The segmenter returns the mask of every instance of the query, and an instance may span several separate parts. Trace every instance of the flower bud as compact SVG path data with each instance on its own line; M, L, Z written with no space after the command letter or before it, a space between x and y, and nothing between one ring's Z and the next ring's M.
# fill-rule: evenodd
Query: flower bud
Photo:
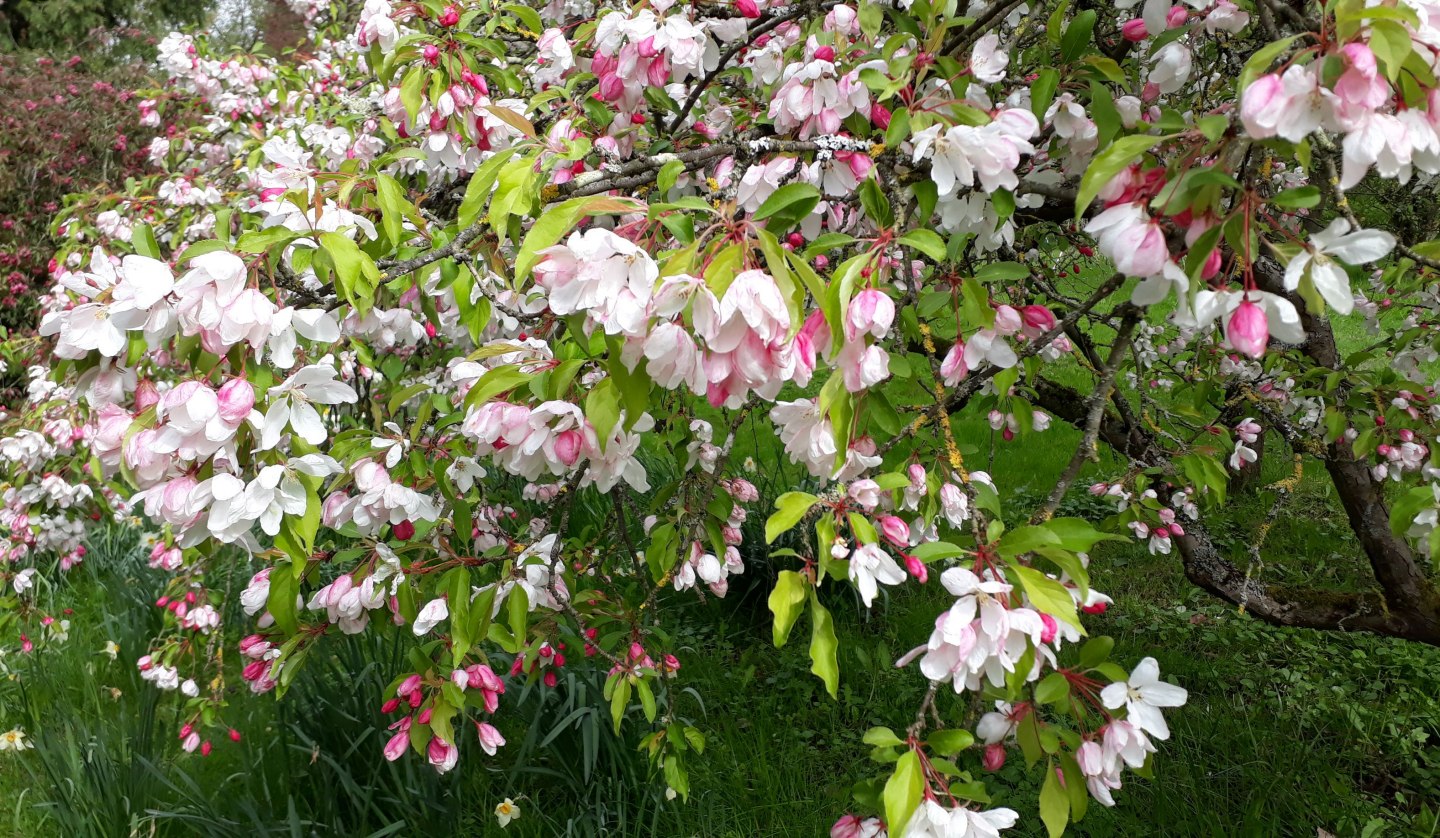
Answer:
M1257 359L1263 356L1269 338L1267 317L1263 309L1249 300L1247 295L1231 315L1226 325L1226 338L1234 348L1250 358Z
M984 754L982 762L983 768L987 771L994 772L1000 770L1003 766L1006 760L1006 747L1001 743L994 743L986 746L984 750Z
M889 515L880 518L881 530L885 538L897 547L905 547L909 544L910 531L908 525L897 516Z
M149 379L142 379L137 385L134 397L136 413L138 413L156 405L159 400L159 393L154 383Z

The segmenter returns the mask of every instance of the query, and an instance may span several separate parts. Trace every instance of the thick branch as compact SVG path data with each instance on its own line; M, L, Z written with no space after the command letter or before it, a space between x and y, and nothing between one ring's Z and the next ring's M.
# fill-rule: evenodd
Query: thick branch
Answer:
M1188 579L1202 589L1244 608L1257 617L1272 624L1325 630L1362 631L1403 638L1440 646L1440 621L1424 614L1408 614L1392 609L1383 597L1373 592L1337 592L1268 584L1249 576L1221 553L1200 522L1190 522L1184 534L1173 537ZM1100 423L1099 436L1118 452L1144 467L1167 468L1170 456L1148 431L1139 427L1126 427L1118 417L1107 412ZM1087 419L1084 396L1077 390L1043 378L1037 382L1037 405L1078 427Z

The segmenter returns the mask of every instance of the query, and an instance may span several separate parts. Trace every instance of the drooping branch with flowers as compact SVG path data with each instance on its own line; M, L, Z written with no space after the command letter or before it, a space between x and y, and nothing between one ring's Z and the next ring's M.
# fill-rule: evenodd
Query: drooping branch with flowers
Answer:
M1346 194L1367 177L1427 183L1440 169L1440 6L1429 2L1161 0L1117 4L839 0L595 3L292 0L314 39L288 58L215 54L201 36L174 33L160 45L165 87L142 93L137 120L166 130L149 148L154 174L119 194L78 195L65 209L29 392L0 443L6 473L0 630L29 646L47 614L45 575L81 562L90 515L141 513L159 533L150 561L169 575L166 628L137 663L158 689L180 692L183 748L207 753L224 729L227 684L281 693L330 634L396 633L411 650L380 701L394 720L383 755L449 768L506 744L496 715L510 683L554 683L560 667L600 667L614 726L634 729L665 783L683 797L706 737L674 712L683 672L660 622L659 598L725 596L733 575L765 572L777 646L805 619L813 672L835 696L843 637L819 592L850 587L868 610L901 586L941 585L954 602L900 661L931 685L909 728L865 733L881 767L832 835L997 835L1020 815L988 804L984 775L1016 748L1043 777L1038 813L1053 836L1120 789L1170 735L1163 712L1186 701L1149 657L1127 670L1082 621L1111 602L1093 584L1089 556L1100 542L1134 537L1181 559L1191 580L1269 622L1440 641L1440 604L1430 560L1439 553L1434 374L1438 242L1408 241L1363 225ZM1269 583L1220 549L1206 527L1267 432L1328 473L1375 577L1355 591L1296 590ZM1054 417L1078 428L1080 442L1038 509L1008 496L970 460L955 423L980 414L1004 441L1046 434ZM759 428L800 476L764 500L734 455L743 430ZM1120 465L1088 489L1114 507L1101 521L1059 513L1103 444ZM217 568L240 560L258 568L238 598L252 624L227 632ZM1342 358L1330 316L1365 316L1374 347ZM997 709L973 719L943 695L980 696Z

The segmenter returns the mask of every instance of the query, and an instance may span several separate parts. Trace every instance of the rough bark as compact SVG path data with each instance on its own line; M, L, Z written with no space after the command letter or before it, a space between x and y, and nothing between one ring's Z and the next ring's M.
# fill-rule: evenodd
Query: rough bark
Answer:
M1409 556L1408 546L1399 556L1386 554L1378 566L1371 552L1389 548L1388 513L1382 504L1376 509L1362 489L1347 488L1340 493L1352 526L1376 569L1376 577L1385 593L1332 591L1268 584L1247 575L1215 546L1202 523L1187 523L1186 534L1173 538L1188 580L1212 594L1243 607L1253 615L1271 624L1327 630L1362 631L1440 645L1440 623L1432 606L1434 597L1412 596L1406 592L1415 579L1401 578L1399 591L1392 591L1395 575L1388 570L1382 578L1381 569ZM1143 466L1161 468L1168 466L1169 454L1146 428L1125 422L1119 415L1107 411L1100 424L1099 437L1121 454ZM1037 404L1056 416L1081 428L1086 420L1083 395L1072 388L1042 378L1037 381ZM1376 515L1384 515L1380 533L1373 532ZM1363 486L1373 490L1367 472ZM1428 582L1422 579L1423 591L1430 590Z

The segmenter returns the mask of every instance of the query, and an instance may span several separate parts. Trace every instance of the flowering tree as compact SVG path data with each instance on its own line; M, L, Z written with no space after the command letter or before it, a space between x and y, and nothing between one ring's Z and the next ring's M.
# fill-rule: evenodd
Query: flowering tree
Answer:
M835 835L996 835L1019 814L990 808L982 776L1015 749L1044 777L1038 812L1053 836L1111 794L1170 736L1162 711L1186 701L1147 658L1127 672L1081 621L1110 603L1092 584L1087 555L1102 540L1133 537L1181 558L1191 580L1270 622L1440 640L1440 598L1429 579L1440 493L1431 460L1436 244L1362 228L1344 193L1363 180L1440 173L1436 78L1440 8L1426 3L1151 0L1119 15L1070 3L795 2L550 4L291 0L315 36L291 61L211 54L202 37L174 33L160 45L167 86L140 99L140 122L170 129L149 148L155 172L123 193L73 203L56 222L65 239L40 333L54 339L54 363L32 370L29 402L4 440L6 632L41 631L46 571L82 560L85 515L140 510L159 531L151 562L170 573L165 630L138 664L155 686L181 692L184 748L208 753L226 705L218 567L248 553L258 570L239 597L248 616L237 673L255 692L282 691L331 633L394 632L412 641L407 666L378 700L395 719L385 758L415 753L443 772L476 746L492 755L506 740L491 718L517 679L554 684L559 667L599 666L616 729L629 721L666 784L682 796L706 737L676 713L679 669L654 605L664 590L720 595L763 554L777 646L805 619L813 671L834 696L843 643L819 591L850 586L869 609L887 588L939 584L955 600L901 665L931 685L907 730L867 731L879 769ZM1205 532L1266 431L1327 471L1375 576L1356 593L1289 589L1261 579L1262 531L1243 570ZM1079 428L1081 441L1039 508L1021 507L966 461L951 421L979 412L1005 440L1045 434L1054 416ZM764 503L732 457L743 424L767 426L805 477ZM1103 522L1056 515L1102 441L1128 464L1089 489L1114 504ZM1328 317L1359 312L1375 334L1371 348L1342 358ZM997 708L975 720L948 693L982 697Z

